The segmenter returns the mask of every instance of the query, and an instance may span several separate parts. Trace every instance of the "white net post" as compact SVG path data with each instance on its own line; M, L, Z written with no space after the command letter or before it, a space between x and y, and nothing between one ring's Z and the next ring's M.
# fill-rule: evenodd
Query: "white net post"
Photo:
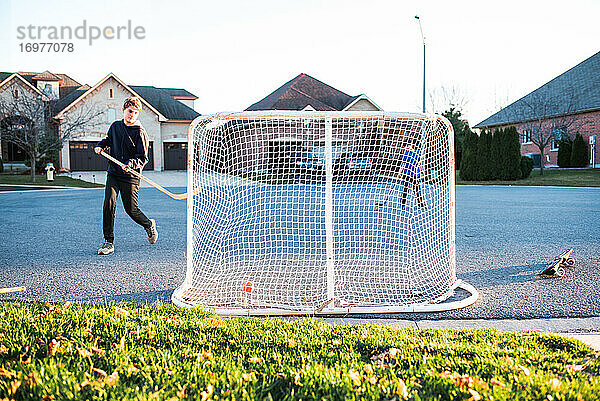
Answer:
M200 117L190 126L189 139L187 272L185 282L173 293L173 301L179 305L207 307L222 314L243 315L438 311L467 306L478 298L475 288L456 279L454 217L454 182L453 131L447 120L438 116L374 112L245 112ZM464 299L448 301L459 286L472 294Z

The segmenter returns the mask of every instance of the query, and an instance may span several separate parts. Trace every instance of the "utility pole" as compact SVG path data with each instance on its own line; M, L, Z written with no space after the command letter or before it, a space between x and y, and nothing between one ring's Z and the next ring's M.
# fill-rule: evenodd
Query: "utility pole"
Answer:
M418 15L416 15L415 18L418 22L422 38L423 44L423 91L422 108L422 112L426 114L426 62L425 64L426 46L425 37L423 33L422 27L420 19Z

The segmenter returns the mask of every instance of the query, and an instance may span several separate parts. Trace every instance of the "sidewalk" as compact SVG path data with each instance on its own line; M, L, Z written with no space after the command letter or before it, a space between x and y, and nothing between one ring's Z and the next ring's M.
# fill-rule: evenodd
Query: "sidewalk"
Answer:
M600 353L600 317L582 318L534 319L516 320L512 319L492 320L477 319L471 320L420 320L416 321L406 320L386 319L336 318L332 318L314 318L328 323L342 325L357 324L376 324L404 328L414 328L420 330L424 330L432 328L453 329L473 329L477 328L516 332L548 332L580 340Z
M174 170L170 171L143 171L143 175L160 185L164 187L187 187L187 178L186 171ZM106 182L106 171L77 171L61 175L65 175L75 179L80 179L87 182L103 184ZM151 186L142 180L140 187L149 187Z

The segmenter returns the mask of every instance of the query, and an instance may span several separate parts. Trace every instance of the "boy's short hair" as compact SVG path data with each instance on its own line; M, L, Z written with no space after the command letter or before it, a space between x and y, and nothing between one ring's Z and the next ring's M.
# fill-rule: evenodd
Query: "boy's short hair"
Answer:
M137 110L141 112L142 106L140 98L135 96L131 96L131 97L126 98L123 105L123 109L127 109L128 107L132 107Z

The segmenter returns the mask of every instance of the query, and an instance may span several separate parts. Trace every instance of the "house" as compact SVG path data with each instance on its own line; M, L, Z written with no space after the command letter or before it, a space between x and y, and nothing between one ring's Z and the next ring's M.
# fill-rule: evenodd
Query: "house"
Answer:
M539 125L551 127L549 145L544 152L544 165L550 167L557 166L558 143L562 135L580 133L589 145L590 160L589 164L594 167L600 167L600 151L596 142L600 134L600 51L542 86L487 118L478 124L474 128L491 130L515 125L521 137L521 153L539 160L540 152L532 139L532 127Z
M247 111L264 110L294 110L317 111L382 111L382 109L364 94L353 96L348 95L306 74L302 73L286 83L261 100L253 104L246 109Z
M42 73L0 73L0 95L17 90L22 92L45 96L45 100L54 100L52 112L55 120L59 122L86 107L99 108L102 112L102 121L92 129L86 129L73 133L64 143L59 155L60 168L73 171L105 170L107 162L93 153L93 147L106 133L111 124L122 117L121 112L124 99L130 96L139 96L142 101L142 111L139 118L150 139L149 160L145 170L187 169L187 137L189 125L193 119L199 115L193 108L196 96L182 88L162 88L151 86L140 86L128 85L111 72L94 86L82 85L65 74L56 74L46 71ZM21 162L26 158L16 146L2 142L2 156L8 162Z
M32 99L40 99L46 102L64 97L68 95L82 85L65 74L54 74L47 71L41 73L31 72L20 72L16 73L4 72L0 72L0 96L3 101L9 102L20 97L26 97ZM5 164L9 166L14 164L22 166L27 156L23 150L17 146L4 140L0 140L0 156Z

